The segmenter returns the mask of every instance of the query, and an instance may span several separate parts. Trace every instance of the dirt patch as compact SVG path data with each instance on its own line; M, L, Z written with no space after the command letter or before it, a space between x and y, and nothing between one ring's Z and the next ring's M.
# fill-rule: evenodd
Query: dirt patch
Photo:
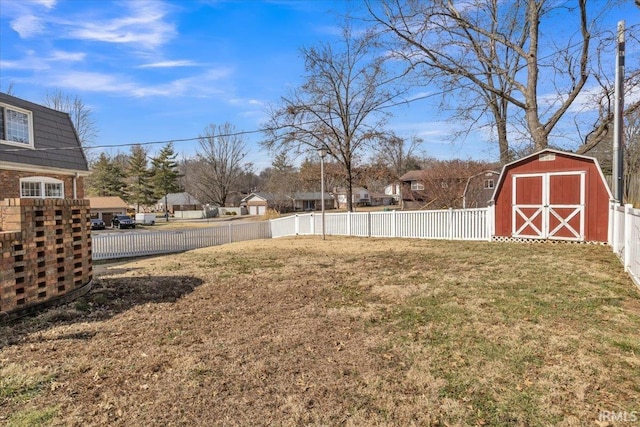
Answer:
M339 238L324 240L302 238L247 242L97 267L95 287L89 295L69 305L0 328L0 370L5 382L0 383L0 423L45 425L592 425L601 410L637 410L640 343L636 334L640 323L639 295L606 247L557 246Z

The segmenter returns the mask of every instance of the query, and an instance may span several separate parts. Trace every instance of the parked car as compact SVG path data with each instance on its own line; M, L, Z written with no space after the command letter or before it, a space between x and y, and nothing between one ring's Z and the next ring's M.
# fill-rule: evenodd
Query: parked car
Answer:
M106 226L103 220L98 218L94 218L96 219L91 219L91 229L94 230L101 230L105 229Z
M116 215L112 220L112 227L120 229L125 228L135 228L136 226L135 220L133 220L130 216L126 215Z

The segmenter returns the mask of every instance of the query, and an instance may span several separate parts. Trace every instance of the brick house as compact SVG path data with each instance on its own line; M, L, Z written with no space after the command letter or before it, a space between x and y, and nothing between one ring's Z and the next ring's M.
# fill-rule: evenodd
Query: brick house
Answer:
M57 301L72 298L88 290L92 278L91 241L89 221L89 202L84 199L84 179L88 174L88 165L69 115L0 92L0 257L2 261L0 269L0 320L14 317Z

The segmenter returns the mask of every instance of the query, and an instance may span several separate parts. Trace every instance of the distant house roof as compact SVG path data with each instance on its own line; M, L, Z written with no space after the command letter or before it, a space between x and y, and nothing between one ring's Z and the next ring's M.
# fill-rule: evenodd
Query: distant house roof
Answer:
M413 171L409 171L400 177L399 180L402 182L407 182L423 180L424 178L424 170L411 170Z
M120 197L114 196L110 196L108 197L95 197L87 198L90 202L90 209L125 209L129 207Z
M352 187L352 193L368 193L367 189L363 187ZM347 192L347 188L343 187L338 187L340 188L335 188L334 191L337 194L346 194Z
M292 195L288 196L292 199L297 200L322 200L322 192L297 192ZM324 200L329 200L334 199L333 195L332 195L325 191L324 196Z
M293 194L287 195L282 195L270 193L260 192L254 192L245 197L240 201L245 202L255 199L260 199L264 201L279 201L289 199L297 200L301 201L312 200L321 200L322 196L321 192L297 192ZM330 200L334 199L333 195L332 195L327 192L325 192L324 196L325 200Z
M171 193L167 195L166 200L168 206L195 205L201 205L200 201L199 201L193 196L186 192L182 192L180 193ZM161 197L163 198L158 199L157 204L165 204L165 197Z
M32 112L33 136L34 147L22 147L5 143L0 138L0 157L3 168L18 169L22 166L28 166L43 170L60 170L71 171L88 175L88 164L72 122L68 114L15 97L4 93L0 93L0 103Z

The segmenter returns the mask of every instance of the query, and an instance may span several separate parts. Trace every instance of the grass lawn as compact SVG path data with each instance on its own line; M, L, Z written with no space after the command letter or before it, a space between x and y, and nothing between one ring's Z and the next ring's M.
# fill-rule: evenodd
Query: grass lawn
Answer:
M608 247L564 244L525 244L329 237L325 242L316 237L252 241L197 250L180 254L136 260L101 269L90 294L70 304L0 328L0 423L11 426L34 425L210 426L214 425L557 426L608 425L598 420L600 411L640 413L640 294Z

